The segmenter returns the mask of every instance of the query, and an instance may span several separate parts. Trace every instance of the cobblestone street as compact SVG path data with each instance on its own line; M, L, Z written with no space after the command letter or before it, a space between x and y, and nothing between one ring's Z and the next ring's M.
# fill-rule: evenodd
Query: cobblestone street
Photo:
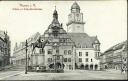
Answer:
M0 80L116 80L118 79L123 80L127 80L127 75L125 74L121 74L121 72L117 71L118 72L112 71L91 71L81 70L78 70L74 71L65 71L65 73L49 73L33 72L28 72L28 74L24 74L24 71L20 72L19 71L17 72L13 72L15 73L10 75L12 76L8 75L10 76L4 76L0 78ZM0 77L2 74L3 73L0 73ZM6 73L7 75L7 72Z

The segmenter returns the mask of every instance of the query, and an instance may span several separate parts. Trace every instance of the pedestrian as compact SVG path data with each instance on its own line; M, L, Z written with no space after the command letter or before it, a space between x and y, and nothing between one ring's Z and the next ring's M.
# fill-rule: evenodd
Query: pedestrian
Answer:
M38 73L39 69L39 66L37 66L36 70Z
M121 74L123 72L123 68L121 68Z
M125 74L126 70L125 66L124 69L123 73Z

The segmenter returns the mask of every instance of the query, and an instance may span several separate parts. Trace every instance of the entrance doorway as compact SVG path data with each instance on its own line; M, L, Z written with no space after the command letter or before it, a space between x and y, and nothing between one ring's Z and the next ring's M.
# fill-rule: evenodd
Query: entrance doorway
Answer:
M90 65L90 70L93 70L93 65Z
M89 69L89 65L87 63L85 66L85 70L88 70Z
M80 69L84 69L84 65L82 64L81 63Z
M95 68L96 71L98 69L98 65L96 63Z

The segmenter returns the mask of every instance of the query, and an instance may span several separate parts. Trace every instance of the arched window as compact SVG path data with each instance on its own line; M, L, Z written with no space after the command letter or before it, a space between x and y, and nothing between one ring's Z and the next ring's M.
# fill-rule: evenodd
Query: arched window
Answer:
M64 55L67 55L67 50L64 50Z
M68 62L71 62L71 58L68 58Z
M68 50L68 54L71 55L71 50Z

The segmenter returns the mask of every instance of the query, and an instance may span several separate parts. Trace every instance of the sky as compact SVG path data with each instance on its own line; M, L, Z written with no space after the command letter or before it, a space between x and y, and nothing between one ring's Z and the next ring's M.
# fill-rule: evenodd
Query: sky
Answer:
M19 43L24 41L28 38L33 35L37 32L41 33L43 36L44 31L48 28L49 24L51 23L53 18L52 15L56 5L56 9L58 12L59 23L63 23L63 27L66 31L67 29L66 23L68 22L68 14L70 13L71 5L75 2L73 1L0 1L0 30L7 30L9 37L10 35L11 45L11 53L13 53L14 46L17 41L18 45ZM103 52L112 46L119 43L124 41L127 40L127 1L125 0L100 0L96 1L94 0L90 1L88 0L86 1L77 1L81 9L81 13L83 13L83 18L86 23L84 26L85 32L86 33L91 36L97 36L101 44L101 52ZM22 9L24 4L25 5L34 5L32 4L36 5L31 7L34 8L39 8L43 10L14 10L14 8L18 8ZM30 6L29 7L26 8L30 8Z

